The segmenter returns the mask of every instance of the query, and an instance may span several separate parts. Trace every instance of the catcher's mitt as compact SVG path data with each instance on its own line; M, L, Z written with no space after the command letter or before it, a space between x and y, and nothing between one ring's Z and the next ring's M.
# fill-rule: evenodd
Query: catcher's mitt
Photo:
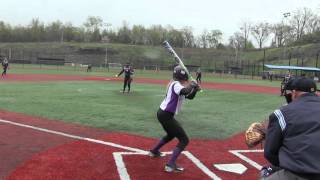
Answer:
M248 147L253 147L257 145L263 141L265 139L266 127L264 124L257 122L253 123L252 123L246 131L245 134L245 141Z

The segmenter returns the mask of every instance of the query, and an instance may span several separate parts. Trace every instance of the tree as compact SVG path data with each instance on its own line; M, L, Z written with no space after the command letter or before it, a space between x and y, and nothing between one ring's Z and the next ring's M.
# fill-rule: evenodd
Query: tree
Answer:
M206 30L204 30L200 36L199 39L199 47L206 48L210 47L208 45L208 43L207 38L208 40L207 36L208 38L208 31Z
M290 22L290 23L294 30L294 32L296 39L294 40L297 40L301 38L304 34L306 30L306 25L309 20L312 16L312 12L311 10L307 8L302 8L304 9L298 9L298 10L294 12L294 15Z
M30 35L29 37L29 32L27 28L22 26L17 26L12 29L11 37L11 41L14 42L30 42L31 40ZM1 33L1 29L0 31Z
M307 34L311 34L317 32L319 32L320 30L320 16L316 14L312 14L308 21L306 25L306 32Z
M127 44L132 43L131 36L131 31L129 27L129 24L125 21L123 21L122 28L121 26L118 32L118 41L121 43L125 43Z
M168 39L171 43L172 46L179 47L184 47L184 37L182 32L178 30L173 28L174 27L170 27L168 30Z
M98 16L89 16L84 24L84 26L86 29L87 35L86 40L89 41L99 41L101 40L100 29L103 25L103 20Z
M221 41L222 39L222 32L219 30L211 30L207 35L207 39L209 48L212 47L216 48Z
M195 42L195 36L194 38L192 27L188 26L187 26L182 29L182 33L184 40L183 48L184 47L190 47L190 48L194 46Z
M62 36L62 40L65 41L69 42L75 40L75 36L77 28L72 25L72 23L68 22L70 23L65 23L63 26L62 32L63 32Z
M103 26L103 20L98 16L89 16L84 24L84 25L87 29L87 31L92 32L93 32Z
M268 23L264 22L265 23L258 23L254 25L251 29L251 33L256 40L259 46L259 49L262 49L263 44L267 39L270 34L270 27Z
M11 38L11 26L2 21L0 21L0 41L7 42L9 42Z
M63 23L61 21L57 20L58 21L55 21L51 23L47 26L45 27L46 35L46 41L60 41L62 39L63 31Z
M45 36L45 29L43 21L42 23L37 17L36 19L32 19L31 23L30 24L30 28L31 40L37 42L43 41Z
M229 46L233 48L238 49L238 50L244 48L245 46L245 38L243 37L241 32L235 32L234 35L229 38Z
M146 40L145 33L146 35L146 28L145 30L144 26L140 25L134 25L132 29L131 37L133 45L134 44L146 44L147 41Z
M251 22L247 21L245 21L241 24L240 28L244 42L244 47L242 48L247 49L248 40L251 29Z
M168 39L171 37L168 37L167 31L160 25L153 25L148 29L147 30L147 38L146 38L148 42L148 44L153 45L157 45L161 44L164 40L164 39Z
M239 32L235 32L234 35L229 38L229 46L233 48L234 48L235 52L235 61L238 61L239 58L237 57L239 57L238 53L240 49L244 46L244 39L241 33Z

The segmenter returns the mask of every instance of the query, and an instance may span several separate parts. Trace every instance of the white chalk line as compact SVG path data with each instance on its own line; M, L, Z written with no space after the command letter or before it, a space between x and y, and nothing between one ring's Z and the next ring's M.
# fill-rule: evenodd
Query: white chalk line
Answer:
M74 139L87 141L90 142L104 145L118 148L126 150L133 151L134 152L131 152L113 153L117 167L121 180L130 180L130 176L128 174L123 161L122 158L122 154L134 154L147 155L148 153L149 152L140 149L134 148L113 143L95 139L83 137L62 132L47 129L38 127L10 121L6 120L0 119L0 122L21 127L27 128L39 131L62 136ZM218 177L212 172L198 159L189 152L184 151L183 154L184 154L201 170L210 177L215 180L219 180L220 178Z
M122 157L124 155L148 155L147 153L131 152L114 152L113 154L117 167L118 172L120 177L120 180L130 180L130 175L129 175ZM188 151L183 151L182 154L183 154L189 159L204 173L212 179L215 180L221 180L221 178L219 177L211 171L197 158L191 153ZM172 154L172 152L161 152L167 155L168 154Z
M114 152L113 155L116 162L117 168L120 175L121 180L130 180L130 177L125 167L125 165L122 158L122 155L134 155L132 154L141 155L147 155L148 153L149 152L136 148L134 148L110 142L94 139L75 135L69 134L62 132L51 130L34 126L14 122L6 120L0 119L0 122L17 126L31 129L52 134L54 134L74 139L87 141L93 143L100 144L117 148L131 151L133 152ZM222 178L220 178L211 171L197 158L191 153L188 151L181 152L186 155L198 168L210 177L215 180L219 180ZM254 167L259 170L263 167L262 166L245 156L239 153L254 152L263 152L263 150L230 150L228 151L241 159L245 161ZM167 152L164 154L169 154L172 152Z
M74 139L87 141L93 143L100 144L113 147L127 150L135 152L143 153L147 153L148 152L137 148L134 148L117 144L110 142L100 140L84 137L79 136L65 133L57 131L47 129L29 125L18 123L6 120L0 119L0 122L17 126L31 129L39 131L62 136Z
M245 153L260 152L265 152L261 149L257 149L253 150L230 150L228 151L241 159L245 161L254 167L259 170L261 170L262 166L254 161L243 155L240 153Z

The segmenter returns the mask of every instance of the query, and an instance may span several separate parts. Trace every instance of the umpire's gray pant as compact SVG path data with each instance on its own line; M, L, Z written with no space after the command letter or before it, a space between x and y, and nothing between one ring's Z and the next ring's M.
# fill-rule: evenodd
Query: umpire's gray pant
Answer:
M289 171L283 169L281 170L280 170L265 178L261 178L260 180L306 180L308 179L302 178L294 174Z

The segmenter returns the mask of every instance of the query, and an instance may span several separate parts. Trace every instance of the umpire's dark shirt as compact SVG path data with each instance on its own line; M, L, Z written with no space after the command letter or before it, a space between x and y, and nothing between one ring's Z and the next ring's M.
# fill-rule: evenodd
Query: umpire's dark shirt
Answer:
M296 173L303 173L320 174L320 97L319 97L312 93L306 93L286 106L285 106L271 114L269 118L269 123L264 150L264 154L267 160L274 165Z

